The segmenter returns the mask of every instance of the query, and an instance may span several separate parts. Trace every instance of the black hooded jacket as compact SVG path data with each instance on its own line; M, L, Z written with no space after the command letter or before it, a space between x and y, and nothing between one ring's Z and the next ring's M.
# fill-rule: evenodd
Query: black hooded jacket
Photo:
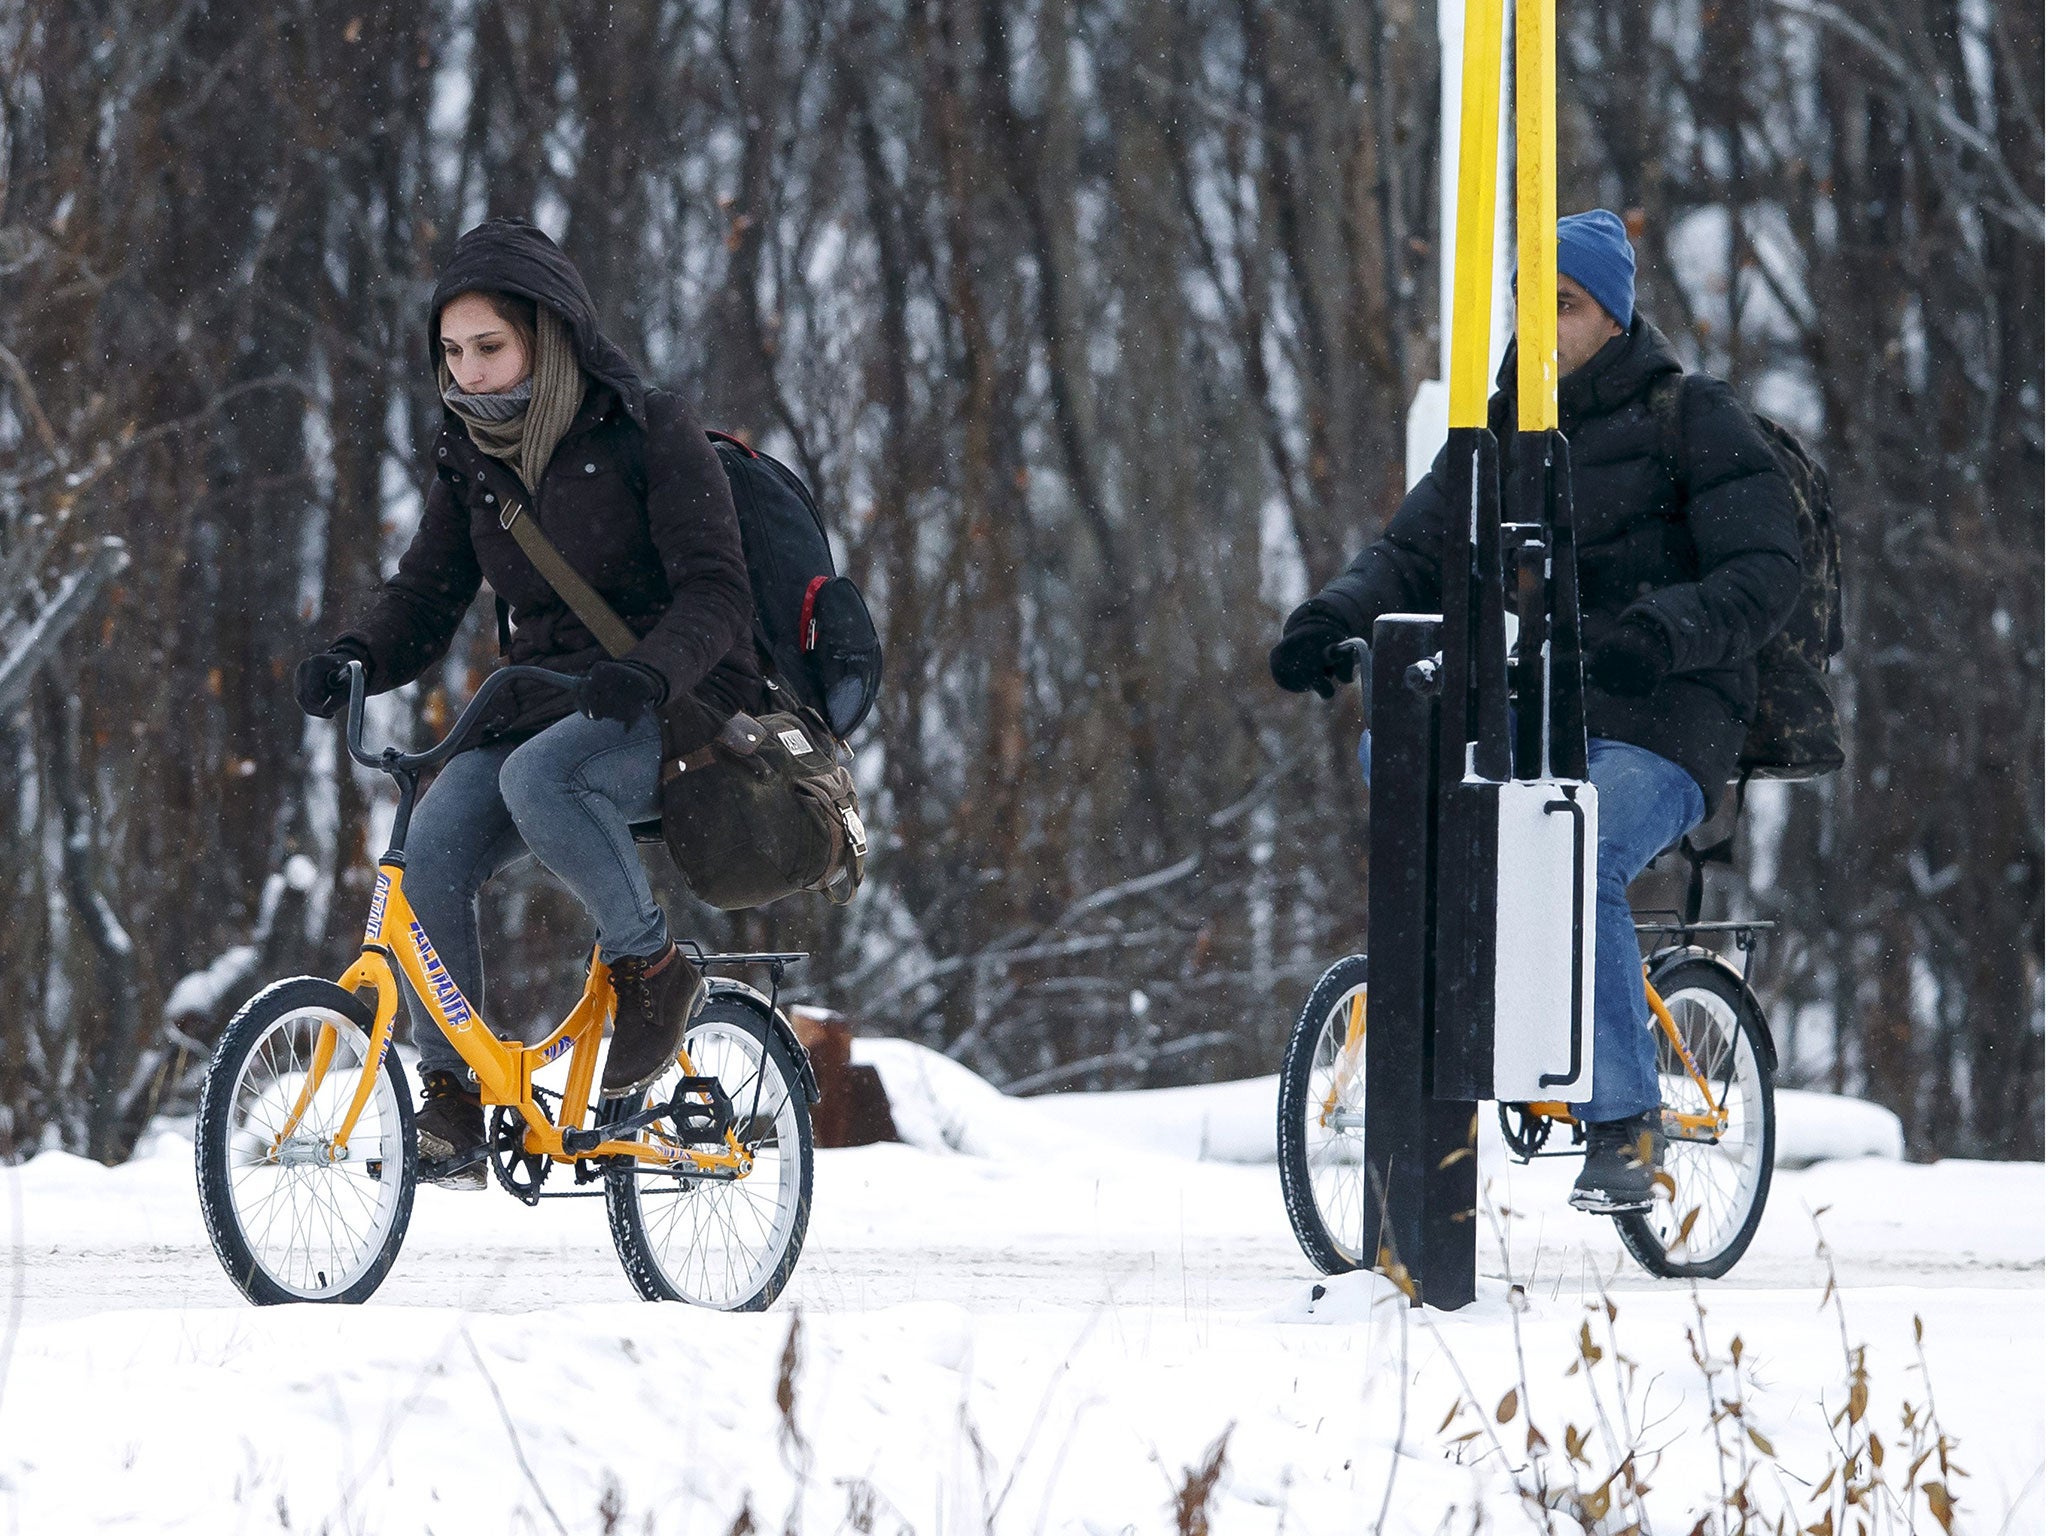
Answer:
M364 655L372 691L383 692L412 680L443 655L483 580L509 608L512 623L507 659L580 675L607 653L526 557L500 520L507 503L527 504L543 533L642 639L628 657L655 669L667 683L672 746L685 752L710 739L733 712L763 708L761 673L753 642L754 604L730 488L715 452L689 409L674 393L647 387L621 351L600 333L588 289L571 261L542 231L519 219L493 219L462 236L434 291L427 334L430 360L439 360L438 319L445 304L466 291L518 294L554 311L567 323L589 388L532 497L509 466L476 448L459 418L447 410L432 450L435 474L411 545L362 618L335 642ZM485 738L530 735L572 712L572 701L559 690L515 686Z
M1699 783L1711 809L1732 776L1756 698L1755 654L1790 615L1800 584L1800 549L1791 486L1744 408L1724 382L1699 375L1682 393L1684 464L1669 466L1649 397L1657 379L1683 370L1664 336L1638 313L1631 327L1560 383L1560 426L1570 445L1583 641L1588 654L1626 617L1645 615L1665 634L1675 663L1671 675L1646 698L1621 698L1587 686L1588 734L1636 744L1679 764ZM1447 459L1441 453L1430 472L1408 495L1384 534L1313 600L1353 633L1369 636L1374 619L1387 612L1435 611L1440 605L1440 562L1451 505ZM1515 355L1511 347L1488 413L1500 449L1504 485L1515 483Z

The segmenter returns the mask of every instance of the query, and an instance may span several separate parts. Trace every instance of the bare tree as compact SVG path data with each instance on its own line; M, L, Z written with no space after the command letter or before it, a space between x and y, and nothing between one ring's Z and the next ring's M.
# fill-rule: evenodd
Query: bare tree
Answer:
M453 236L486 213L534 217L589 276L608 330L710 420L786 458L813 482L884 629L889 677L858 763L878 836L868 887L846 912L790 903L734 918L703 910L661 875L683 924L709 941L810 947L809 993L1024 1087L1125 1084L1269 1071L1306 983L1362 939L1365 796L1355 780L1356 702L1325 708L1271 690L1263 659L1284 610L1380 529L1402 492L1404 410L1436 344L1436 25L1406 0L773 0L636 0L607 7L291 0L254 18L159 0L77 0L0 20L0 653L0 746L20 793L0 830L15 921L0 939L0 1096L22 1147L51 1142L119 1158L153 1107L176 1101L226 1013L271 973L334 969L354 945L379 794L289 702L289 668L339 626L404 544L419 509L417 451L435 425L423 304ZM1835 475L1849 564L1851 768L1834 783L1760 796L1744 869L1716 898L1783 917L1773 1004L1795 1073L1880 1096L1906 1116L1917 1151L2038 1152L2041 1094L2041 402L2040 17L2022 7L1743 0L1688 32L1666 0L1574 12L1567 40L1567 200L1634 210L1649 312L1766 408L1794 413ZM484 902L492 1019L529 1028L572 992L588 918L542 871L501 879ZM445 659L378 716L403 737L439 729L496 658L488 593Z

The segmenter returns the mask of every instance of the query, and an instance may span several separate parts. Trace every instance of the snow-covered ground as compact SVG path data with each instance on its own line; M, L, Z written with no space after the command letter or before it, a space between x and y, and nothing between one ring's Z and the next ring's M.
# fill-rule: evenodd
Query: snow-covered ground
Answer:
M504 1196L421 1190L404 1256L369 1307L250 1309L233 1292L204 1241L183 1128L168 1125L122 1169L47 1154L0 1178L0 1297L21 1319L0 1333L0 1531L728 1532L744 1506L755 1530L1172 1532L1180 1493L1222 1443L1206 1519L1214 1532L1356 1532L1386 1530L1542 1529L1529 1490L1600 1487L1630 1444L1642 1502L1609 1483L1604 1531L1635 1523L1684 1536L1751 1464L1755 1501L1812 1523L1839 1490L1828 1423L1851 1395L1851 1352L1867 1345L1861 1479L1873 1430L1888 1454L1876 1474L1895 1490L1937 1479L1938 1456L1918 1465L1901 1409L1932 1402L1956 1452L1957 1530L2019 1536L2048 1529L2043 1496L2043 1170L2039 1164L1902 1164L1884 1112L1818 1096L1783 1095L1780 1122L1799 1168L1781 1166L1757 1244L1732 1277L1699 1290L1647 1278L1625 1258L1608 1224L1566 1210L1567 1160L1513 1169L1490 1143L1481 1164L1504 1218L1482 1245L1482 1300L1462 1313L1410 1312L1373 1276L1320 1281L1291 1239L1270 1160L1272 1083L1012 1101L948 1061L895 1042L861 1044L883 1071L906 1143L820 1154L811 1233L796 1280L768 1315L732 1317L635 1302L608 1244L601 1201L556 1201L528 1211ZM1737 1401L1755 1441L1724 1418L1717 1452L1713 1404ZM1815 1212L1840 1283L1828 1300ZM1559 1495L1558 1531L1588 1511ZM1926 1493L1914 1493L1918 1529L1934 1530Z

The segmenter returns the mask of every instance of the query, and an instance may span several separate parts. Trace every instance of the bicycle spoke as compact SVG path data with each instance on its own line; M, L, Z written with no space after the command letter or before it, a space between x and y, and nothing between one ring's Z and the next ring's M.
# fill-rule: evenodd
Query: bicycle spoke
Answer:
M1716 981L1677 985L1664 999L1674 1027L1670 1034L1658 1029L1658 1077L1666 1111L1685 1116L1715 1116L1712 1131L1675 1127L1663 1160L1672 1188L1641 1221L1672 1265L1724 1267L1732 1246L1745 1243L1768 1171L1765 1167L1766 1090L1755 1051L1734 1007ZM1637 1251L1652 1268L1651 1257Z
M715 1017L697 1022L684 1038L684 1053L694 1075L715 1079L731 1108L750 1158L747 1173L731 1180L681 1174L636 1173L618 1197L632 1201L639 1247L675 1294L711 1306L739 1305L757 1296L789 1252L803 1180L798 1123L801 1106L794 1096L795 1083L771 1051L748 1029ZM651 1087L649 1102L656 1102L672 1091L672 1080Z
M366 1170L367 1160L402 1158L405 1149L390 1146L396 1108L387 1079L375 1080L345 1159L329 1162L326 1154L364 1072L371 1070L366 1032L350 1018L318 1008L278 1016L250 1046L226 1095L226 1191L241 1240L264 1273L290 1293L310 1297L330 1294L353 1283L382 1250L399 1206L398 1184L388 1176L372 1180ZM310 1082L311 1065L324 1028L336 1031L335 1045L320 1083ZM287 1138L281 1137L303 1095L303 1112Z

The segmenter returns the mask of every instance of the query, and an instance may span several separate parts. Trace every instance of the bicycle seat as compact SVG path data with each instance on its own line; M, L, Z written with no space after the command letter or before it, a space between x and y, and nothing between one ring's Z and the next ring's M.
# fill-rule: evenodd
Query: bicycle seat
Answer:
M661 819L657 817L651 820L629 823L629 829L633 838L636 843L660 843L664 840Z

